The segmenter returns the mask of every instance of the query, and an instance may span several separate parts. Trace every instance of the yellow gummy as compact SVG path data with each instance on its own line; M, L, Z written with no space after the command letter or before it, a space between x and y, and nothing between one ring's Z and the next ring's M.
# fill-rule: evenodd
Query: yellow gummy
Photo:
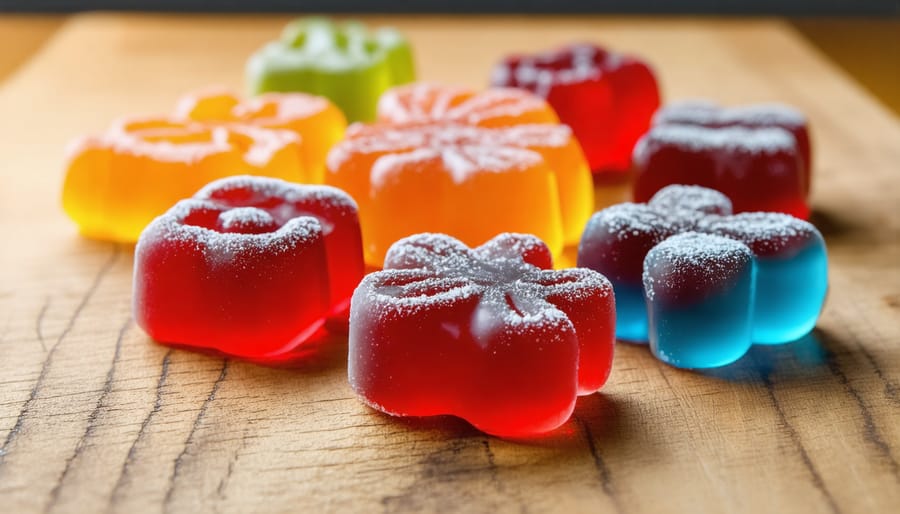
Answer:
M88 237L127 243L136 241L145 226L179 200L191 196L208 182L228 176L245 174L268 176L296 182L319 183L323 180L325 155L332 144L340 138L346 126L343 115L327 100L307 95L279 95L242 102L227 92L187 96L173 117L126 120L115 125L102 136L82 138L74 144L68 160L62 198L63 209L79 226L81 232Z

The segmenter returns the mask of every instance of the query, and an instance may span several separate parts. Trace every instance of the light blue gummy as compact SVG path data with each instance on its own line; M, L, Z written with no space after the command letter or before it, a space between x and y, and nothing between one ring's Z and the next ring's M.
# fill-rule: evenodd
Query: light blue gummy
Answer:
M752 340L758 344L782 344L796 340L804 336L814 328L824 302L827 291L827 256L824 241L817 233L816 238L800 252L787 258L767 258L763 256L757 256L757 277Z
M643 284L634 285L613 283L616 309L616 338L630 342L647 344L648 339L648 330L647 307Z
M664 301L648 301L649 321L649 341L651 350L657 358L675 367L696 369L717 367L729 364L741 358L750 348L753 323L756 265L753 260L748 260L748 265L739 275L728 280L726 287L702 299L685 304L674 304Z
M678 307L667 307L660 303L650 305L649 331L650 347L654 355L661 360L677 367L699 369L727 365L741 358L751 347L753 276L752 271L745 274L733 288L710 297L699 303Z

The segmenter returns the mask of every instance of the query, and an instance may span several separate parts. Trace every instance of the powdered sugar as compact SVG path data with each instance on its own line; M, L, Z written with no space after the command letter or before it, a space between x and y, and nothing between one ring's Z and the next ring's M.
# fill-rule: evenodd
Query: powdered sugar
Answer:
M276 153L288 147L299 143L299 137L294 131L265 129L237 124L221 124L211 125L187 121L183 122L158 118L135 118L117 121L104 136L89 139L82 145L110 148L116 152L148 157L159 161L195 164L213 155L232 153L252 166L264 167Z
M252 198L255 203L264 203L271 198L288 203L319 202L337 208L357 210L357 204L349 195L340 189L325 185L303 185L272 178L257 176L243 175L228 177L210 182L194 195L193 198L211 200L232 205L232 201L236 200L243 203Z
M654 124L693 124L711 126L719 126L740 125L750 127L775 126L782 126L786 128L801 127L805 125L807 121L805 116L798 110L788 105L777 103L764 103L744 106L730 107L722 107L712 102L701 100L689 100L670 104L658 111L654 117Z
M233 260L238 255L256 254L260 252L273 253L290 252L307 245L323 236L321 225L316 218L307 216L293 218L273 232L256 233L222 232L200 225L185 223L191 216L199 212L206 211L220 212L221 206L209 201L196 199L189 199L181 201L166 213L156 218L145 230L138 242L138 246L160 239L169 243L190 245L207 256L213 262L220 260Z
M441 120L476 125L482 124L494 119L511 116L516 117L529 112L547 110L547 105L542 99L528 92L517 89L495 88L476 94L472 91L464 88L443 86L431 83L418 83L392 89L384 94L379 101L378 106L379 119L396 123L424 122Z
M392 246L385 259L385 270L369 275L358 290L357 295L366 295L358 300L370 305L380 305L395 313L407 315L413 311L449 305L462 301L477 301L484 312L489 312L498 322L510 325L538 325L563 322L568 323L566 315L547 300L549 295L575 300L591 296L605 298L611 293L611 285L602 275L587 269L578 269L558 271L543 270L525 262L514 250L530 251L541 242L532 236L513 234L503 234L479 248L471 249L456 239L443 234L424 233L402 239Z
M376 187L380 187L399 169L430 161L438 165L447 172L456 184L464 182L473 175L481 172L496 173L522 171L541 164L543 160L542 156L528 148L565 147L571 139L571 132L568 127L555 125L524 125L506 128L486 128L448 123L430 124L360 127L344 140L333 148L328 157L328 168L334 170L360 155L377 156L370 172L371 183Z
M332 229L331 221L301 214L315 204L327 206L336 215L346 212L355 215L356 207L352 199L340 190L329 186L306 186L266 177L236 176L213 181L196 194L194 198L183 200L152 222L142 235L141 241L161 239L171 243L192 245L212 259L231 259L242 253L298 251L315 240L321 238Z
M749 248L741 242L725 237L694 232L686 232L671 237L651 249L644 261L643 283L647 299L653 302L661 289L668 292L689 289L704 289L725 283L737 276L748 272L748 268L752 266L753 254Z
M671 185L665 187L654 194L647 205L654 209L666 212L685 210L698 213L728 215L732 214L732 205L730 199L719 191L703 187L690 185Z
M263 228L276 224L274 219L267 211L253 207L241 207L228 210L221 213L218 218L221 228L225 231L246 233L248 228Z
M380 119L397 123L403 123L443 119L449 109L454 105L473 95L473 91L459 87L449 87L427 82L420 82L396 87L383 94L378 101L377 109Z
M678 124L666 124L653 126L641 139L635 149L635 155L645 154L644 147L650 145L671 145L691 151L702 151L721 148L756 153L768 154L784 151L793 151L796 147L795 137L786 130L778 127L748 128L740 126L712 127Z
M645 204L626 202L609 207L594 214L590 220L586 232L597 232L597 226L603 226L603 232L620 241L634 237L642 237L649 236L659 241L677 232L680 225L678 221Z
M733 238L745 243L759 256L778 254L793 246L798 248L813 239L822 239L817 230L812 224L786 214L770 212L752 212L723 217L714 216L704 219L700 226L703 231Z

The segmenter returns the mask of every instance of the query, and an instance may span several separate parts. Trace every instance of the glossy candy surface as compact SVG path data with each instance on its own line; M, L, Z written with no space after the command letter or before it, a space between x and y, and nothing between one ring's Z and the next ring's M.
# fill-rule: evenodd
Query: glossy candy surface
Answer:
M557 256L565 244L575 244L594 206L590 174L579 146L568 127L558 124L555 114L544 101L524 91L509 89L488 90L477 94L469 90L426 84L418 84L392 89L379 102L379 124L351 126L346 139L334 147L328 157L326 182L345 190L359 202L367 263L379 267L390 244L404 237L421 232L445 232L474 247L502 232L511 231L536 234Z
M414 81L414 68L411 47L403 36L393 29L383 28L371 31L358 22L334 23L324 18L311 17L294 21L285 28L279 40L269 43L250 58L247 65L247 77L250 90L254 93L299 91L328 97L339 107L351 121L371 121L375 119L377 99L387 88Z
M210 183L192 198L181 201L151 223L141 235L135 251L134 290L134 319L149 335L160 342L212 349L234 355L258 359L275 358L312 337L329 318L346 319L350 296L364 272L357 208L350 196L332 187L299 185L268 178L244 176L227 178Z
M250 98L242 99L230 91L218 89L212 89L186 95L176 105L175 118L215 124L228 124L249 125L260 128L291 131L298 135L304 174L303 182L320 183L324 180L326 156L330 148L344 136L347 122L342 112L325 97L298 93L267 93Z
M398 241L387 254L385 270L368 275L354 293L351 309L349 365L349 381L355 392L371 407L396 416L426 416L448 414L462 417L484 432L502 436L530 436L554 429L570 418L577 395L593 393L604 384L610 371L614 338L614 300L611 285L601 274L585 269L550 270L552 259L548 248L534 236L505 233L472 250L458 240L442 234L420 234Z
M808 196L811 160L809 139L804 116L794 110L783 106L764 105L727 109L704 103L681 103L661 109L654 119L654 125L639 141L634 149L633 161L635 172L634 201L645 202L665 186L673 184L692 184L716 189L730 198L736 212L761 211L782 212L804 219L809 217Z
M562 122L570 126L583 148L590 167L595 173L606 176L622 175L629 170L634 144L648 129L652 117L661 102L656 80L650 67L635 57L614 53L591 44L576 44L554 51L531 55L517 55L508 57L495 66L491 81L493 86L524 88L545 98L558 114Z
M810 189L812 166L812 150L807 118L802 112L788 105L775 103L764 103L730 107L721 106L709 101L699 100L688 100L668 104L657 111L653 117L653 125L691 125L711 128L734 127L742 127L752 129L777 127L786 130L794 136L803 163L804 191L808 194Z
M301 182L321 182L326 151L343 133L346 123L339 111L325 99L302 94L266 95L242 102L229 92L212 91L185 96L172 117L133 119L117 122L102 136L81 138L70 149L62 198L64 210L78 225L84 235L94 238L133 243L147 224L181 199L188 197L209 182L223 177L243 174L267 176Z
M615 290L617 307L617 338L638 342L648 341L648 309L657 315L657 323L649 329L649 340L658 348L666 348L667 362L686 367L705 367L721 365L742 355L750 343L779 344L795 340L812 330L821 311L827 290L827 257L823 238L812 224L785 214L766 212L733 214L728 198L714 190L693 186L676 185L663 188L646 204L628 203L616 205L600 211L590 219L579 248L578 265L594 269L609 277ZM674 348L687 348L690 340L718 339L721 352L710 350L691 357L679 356ZM742 287L750 269L737 255L743 253L715 238L703 238L704 234L737 241L752 254L753 276L749 288ZM732 319L732 336L712 329L716 319ZM705 270L719 270L718 274L692 283L689 277ZM649 257L664 242L684 233L694 234L689 238L679 238ZM668 287L679 294L653 295L647 287L652 285L664 293ZM697 265L678 267L671 262L681 262L693 256ZM752 320L745 335L736 319ZM671 315L677 308L684 311L676 323ZM734 315L712 314L712 310L722 308ZM691 301L686 301L688 289L696 293ZM722 260L735 264L729 269Z
M643 285L646 295L649 326L649 339L651 350L658 358L674 366L689 368L706 368L729 364L744 355L751 346L755 275L753 255L747 246L735 240L719 236L690 232L686 232L669 238L650 249L644 261Z

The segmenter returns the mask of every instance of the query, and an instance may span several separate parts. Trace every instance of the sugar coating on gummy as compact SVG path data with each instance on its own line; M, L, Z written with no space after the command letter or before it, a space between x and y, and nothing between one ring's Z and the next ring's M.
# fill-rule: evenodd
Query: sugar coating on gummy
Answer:
M418 234L396 242L387 254L384 270L367 275L354 294L351 307L349 362L349 384L367 405L396 416L425 416L449 414L461 417L486 433L502 436L528 436L550 431L565 422L572 413L577 395L593 393L604 384L610 371L614 338L614 300L611 285L601 274L585 269L549 270L552 263L550 251L537 237L519 234L503 234L472 250L457 239L441 234Z
M180 200L188 197L209 182L224 177L244 174L266 176L294 181L318 183L323 180L326 151L343 135L346 124L342 114L326 99L303 94L267 95L244 101L230 92L216 89L187 95L179 102L174 116L126 119L115 123L103 135L80 138L70 147L62 196L63 209L87 237L133 243L147 224Z
M784 212L805 219L810 213L806 202L810 180L810 151L808 131L803 115L788 107L768 104L738 108L721 108L713 104L694 102L663 107L654 118L654 124L635 146L633 160L635 174L634 199L645 203L659 190L670 184L693 184L716 189L732 199L735 212L764 211Z
M687 100L669 104L658 110L653 117L653 125L694 125L712 128L723 127L734 127L757 128L777 127L787 131L793 135L798 146L803 163L804 177L804 189L808 194L811 181L812 159L811 143L807 118L803 113L791 106L779 103L763 103L729 107L721 106L713 102L702 100Z
M513 87L526 89L546 99L555 110L563 122L571 127L584 150L591 168L596 173L607 175L620 175L628 171L635 142L647 131L652 117L660 103L660 95L654 74L649 66L635 57L612 52L591 44L577 44L538 54L508 56L494 67L491 79L492 86Z
M814 328L827 293L827 257L824 240L818 230L811 224L785 214L756 212L737 214L733 216L703 218L698 226L700 230L733 238L746 244L754 253L757 267L756 292L757 301L754 306L753 342L761 344L777 344L798 339L808 333Z
M245 176L222 179L209 184L192 198L181 201L149 225L140 236L135 252L133 309L136 322L156 341L216 350L233 355L263 360L276 358L312 337L328 319L347 319L349 299L364 270L356 205L348 195L330 186L305 186L267 178Z
M379 124L353 124L345 139L328 153L326 182L350 193L360 205L367 264L380 266L391 243L421 231L447 233L474 247L503 231L531 233L545 241L555 256L560 254L565 244L575 244L594 206L591 178L582 153L569 128L561 124L545 101L529 93L511 89L489 90L479 93L464 89L430 84L415 84L388 90L379 103Z
M350 121L373 121L376 113L375 107L380 95L388 88L414 81L414 66L411 47L402 34L391 28L379 28L371 31L359 22L335 23L325 18L311 17L296 20L285 27L279 40L267 44L248 60L246 73L249 87L254 94L276 91L300 91L324 96L337 104Z
M731 206L726 197L715 191L697 186L674 185L662 189L646 204L631 203L619 204L597 212L589 221L579 247L578 264L601 272L610 279L615 290L617 310L617 337L639 343L657 336L663 348L674 336L671 330L661 334L657 328L648 327L648 311L659 307L652 292L647 290L648 255L655 248L679 234L693 232L724 237L739 242L752 252L755 272L749 297L743 302L723 300L722 305L750 305L751 329L746 338L735 332L733 338L720 338L721 345L741 348L751 343L778 344L795 340L812 330L821 311L827 290L827 257L823 237L810 223L782 213L749 213L731 214ZM650 276L653 280L665 279L665 268L653 266ZM709 366L722 365L722 358L710 356ZM681 242L696 241L703 239L696 235ZM691 367L704 367L701 363L692 361ZM697 324L698 335L703 327Z
M648 252L643 264L643 284L647 301L649 325L649 339L651 350L658 358L677 367L702 368L721 366L739 359L751 346L755 276L753 254L745 244L729 238L693 232L685 232L666 239Z

